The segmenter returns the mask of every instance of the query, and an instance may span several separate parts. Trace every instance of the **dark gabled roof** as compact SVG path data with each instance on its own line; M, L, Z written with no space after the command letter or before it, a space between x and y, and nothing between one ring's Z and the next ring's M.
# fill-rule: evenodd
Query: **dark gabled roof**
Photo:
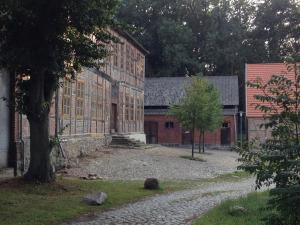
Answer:
M168 106L179 103L180 99L184 96L185 92L184 90L186 85L188 85L192 82L192 78L188 77L160 77L158 78L146 78L145 83L145 106ZM204 78L210 81L219 91L221 96L223 106L235 106L239 105L239 97L238 76L209 76Z
M130 34L126 31L119 28L113 28L113 30L114 30L124 37L125 38L132 44L137 48L145 55L149 55L150 53L149 51L144 48L142 44L138 41Z

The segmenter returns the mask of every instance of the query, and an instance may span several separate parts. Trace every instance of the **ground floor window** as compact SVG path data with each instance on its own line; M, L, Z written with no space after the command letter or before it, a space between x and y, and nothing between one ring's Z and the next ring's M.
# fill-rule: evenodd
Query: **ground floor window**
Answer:
M174 122L170 121L169 121L165 123L165 128L170 129L174 128Z

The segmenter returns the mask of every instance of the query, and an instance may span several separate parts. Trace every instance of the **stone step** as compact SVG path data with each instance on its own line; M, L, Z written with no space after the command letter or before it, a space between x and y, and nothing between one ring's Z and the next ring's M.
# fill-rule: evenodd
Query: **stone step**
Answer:
M116 135L112 136L112 140L110 146L110 147L119 148L139 148L145 146L145 144L140 141L134 140L129 138L125 136L121 136Z

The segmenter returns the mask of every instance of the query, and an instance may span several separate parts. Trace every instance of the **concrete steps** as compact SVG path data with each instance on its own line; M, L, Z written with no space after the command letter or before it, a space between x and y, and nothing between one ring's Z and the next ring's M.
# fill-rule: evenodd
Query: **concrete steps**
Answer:
M113 148L131 148L129 149L138 148L144 148L146 145L143 143L137 140L131 139L125 136L121 135L113 135L112 138L112 140L109 146Z

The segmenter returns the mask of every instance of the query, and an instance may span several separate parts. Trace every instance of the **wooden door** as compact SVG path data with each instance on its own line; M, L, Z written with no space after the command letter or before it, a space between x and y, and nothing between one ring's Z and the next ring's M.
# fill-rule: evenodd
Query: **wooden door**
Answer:
M149 121L145 121L144 125L144 129L146 136L146 142L149 144L158 144L158 122Z
M228 123L223 123L223 127L221 129L221 145L230 145L231 143L231 133L230 124Z
M117 127L117 104L112 104L111 111L111 132L114 133L118 132Z
M192 132L187 130L183 130L182 135L182 144L185 145L191 145L192 143Z

